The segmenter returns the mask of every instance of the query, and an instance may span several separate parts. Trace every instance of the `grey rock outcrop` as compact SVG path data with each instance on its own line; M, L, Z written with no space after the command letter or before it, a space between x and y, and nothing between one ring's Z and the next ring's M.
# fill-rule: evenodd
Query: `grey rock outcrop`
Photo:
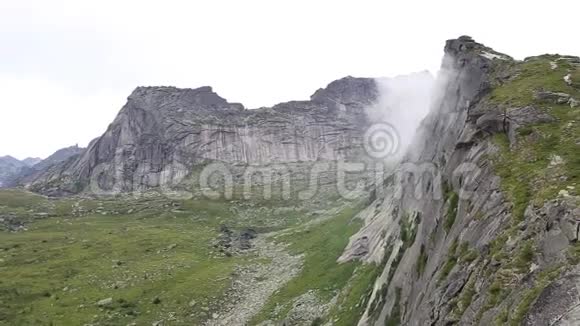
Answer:
M533 106L502 108L487 100L498 75L494 73L494 62L489 49L467 37L447 41L438 87L440 96L423 122L408 153L393 175L386 178L384 188L375 189L376 199L358 215L366 224L354 235L339 261L360 260L381 265L382 273L376 280L366 308L358 325L488 325L507 322L529 325L572 325L577 323L580 293L577 270L561 267L570 265L569 249L578 241L580 214L578 197L571 196L548 202L539 208L529 203L523 216L517 217L514 208L490 159L498 155L498 145L493 141L494 135L505 135L513 148L519 146L516 131L521 128L556 121L550 114ZM549 95L550 100L559 101L560 95L556 98Z
M186 176L193 166L211 161L250 165L286 162L300 162L346 159L361 154L361 138L368 121L364 110L378 97L374 79L347 77L330 83L327 88L318 90L309 101L298 101L282 103L270 108L247 110L240 104L227 102L209 87L193 89L180 89L173 87L139 87L130 95L126 104L104 134L89 145L86 151L74 159L66 161L36 177L29 185L32 190L51 195L66 195L84 190L90 182L97 183L100 189L117 189L121 191L131 191L141 187L157 187L169 179Z

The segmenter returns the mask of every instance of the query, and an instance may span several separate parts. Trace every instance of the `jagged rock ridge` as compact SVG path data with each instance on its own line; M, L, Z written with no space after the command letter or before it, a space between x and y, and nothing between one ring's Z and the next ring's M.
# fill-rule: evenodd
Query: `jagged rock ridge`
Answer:
M173 87L139 87L129 97L127 103L102 136L91 143L82 155L42 174L29 184L30 188L43 193L60 195L80 192L92 180L98 182L100 188L109 189L114 186L123 191L130 191L138 187L156 187L163 181L163 176L171 178L188 174L192 166L213 160L241 164L259 164L343 159L360 154L363 128L368 122L364 109L376 101L377 91L374 79L347 77L330 83L327 88L316 91L309 101L296 101L279 104L271 108L247 110L240 104L227 102L209 87L193 89L180 89Z
M522 325L578 325L580 294L578 290L577 245L580 216L580 198L575 193L578 160L571 152L578 151L578 110L567 101L549 102L534 96L534 91L566 92L566 99L578 93L564 77L578 72L577 59L557 56L532 57L520 62L475 42L469 36L447 41L439 84L440 97L435 101L430 114L423 122L410 152L387 182L385 189L376 189L377 199L360 214L366 225L353 237L340 261L358 259L379 264L383 272L376 280L359 325L486 325L499 324Z

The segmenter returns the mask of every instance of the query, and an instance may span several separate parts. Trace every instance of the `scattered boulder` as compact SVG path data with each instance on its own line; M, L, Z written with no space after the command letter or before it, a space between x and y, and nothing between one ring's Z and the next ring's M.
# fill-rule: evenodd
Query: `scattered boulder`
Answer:
M535 98L538 100L552 103L557 104L569 104L572 109L580 105L580 101L574 98L569 94L561 92L541 91L535 92Z
M252 248L252 240L257 237L257 233L254 229L250 228L242 229L238 231L230 229L227 225L220 225L220 233L221 233L219 237L214 245L215 248L219 248L219 251L223 253L227 256L231 256L232 252L243 250L248 250Z
M538 91L535 95L536 99L540 100L541 101L546 101L551 102L557 104L567 104L571 97L569 94L560 92L542 91Z
M251 229L245 229L241 231L240 230L239 238L238 236L239 242L238 247L242 250L247 250L251 248L252 247L251 240L256 238L257 237L257 233L255 230Z
M109 297L110 298L103 299L97 302L97 306L101 307L105 307L110 306L113 302L113 298Z
M178 245L174 243L174 244L169 245L167 248L167 250L172 250L176 248L177 246Z

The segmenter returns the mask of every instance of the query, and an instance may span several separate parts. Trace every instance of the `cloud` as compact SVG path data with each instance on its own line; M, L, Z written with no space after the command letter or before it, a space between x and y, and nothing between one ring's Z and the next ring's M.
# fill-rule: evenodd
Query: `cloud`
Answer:
M124 97L112 90L103 90L99 93L80 95L50 81L25 79L8 75L0 77L0 88L2 92L2 118L0 122L0 138L2 142L0 148L3 154L10 154L20 159L33 155L43 157L50 155L57 149L76 144L84 146L93 138L103 133L116 114L123 102Z
M270 106L281 101L306 99L317 89L336 79L349 75L361 77L395 76L425 69L435 72L440 62L444 40L465 34L518 58L546 52L580 53L580 43L574 42L576 31L563 25L560 16L544 14L551 8L573 8L575 2L562 0L526 2L524 15L520 3L491 0L484 6L476 2L472 8L463 1L346 1L336 0L275 2L258 0L168 1L129 0L123 1L22 0L0 2L0 80L11 87L9 92L21 94L46 94L47 100L32 100L20 103L11 96L0 95L0 113L3 125L32 124L26 120L39 115L56 130L67 130L71 127L98 132L90 137L97 137L106 127L113 112L118 111L131 90L140 85L171 85L181 87L195 87L210 85L222 96L233 102L241 102L248 107ZM45 146L55 150L78 140L43 132L42 146L35 146L37 132L0 142L0 154L10 154L14 149L26 156L46 153ZM74 115L79 106L86 108L84 116ZM22 113L10 113L16 104ZM41 112L50 106L51 116ZM37 90L40 86L52 91Z

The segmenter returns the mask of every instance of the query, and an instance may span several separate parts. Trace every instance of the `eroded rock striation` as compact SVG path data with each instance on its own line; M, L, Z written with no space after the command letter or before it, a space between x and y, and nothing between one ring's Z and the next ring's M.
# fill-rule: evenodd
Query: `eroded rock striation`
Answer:
M381 195L359 215L366 225L353 237L340 260L345 261L360 259L377 264L383 270L374 285L359 325L576 325L579 319L578 308L580 302L577 244L580 221L580 197L576 195L578 159L568 151L578 151L578 111L572 111L561 91L576 92L559 77L577 69L575 65L562 63L550 71L552 56L532 57L520 63L466 37L447 41L442 68L438 81L440 98L435 101L430 113L423 122L407 156L388 180L384 189L375 189ZM552 76L561 83L550 84Z
M106 190L116 187L122 191L130 191L137 187L154 187L160 185L165 177L183 176L188 173L194 165L215 160L229 163L256 164L343 159L359 153L363 126L368 123L364 110L376 99L377 93L374 79L347 77L331 83L327 88L318 90L309 101L297 101L279 104L271 108L247 110L240 104L228 102L213 91L211 87L203 87L195 89L180 89L173 87L139 87L129 97L127 103L102 136L92 142L81 156L68 161L36 178L29 186L33 190L50 194L63 194L81 192L91 180Z

